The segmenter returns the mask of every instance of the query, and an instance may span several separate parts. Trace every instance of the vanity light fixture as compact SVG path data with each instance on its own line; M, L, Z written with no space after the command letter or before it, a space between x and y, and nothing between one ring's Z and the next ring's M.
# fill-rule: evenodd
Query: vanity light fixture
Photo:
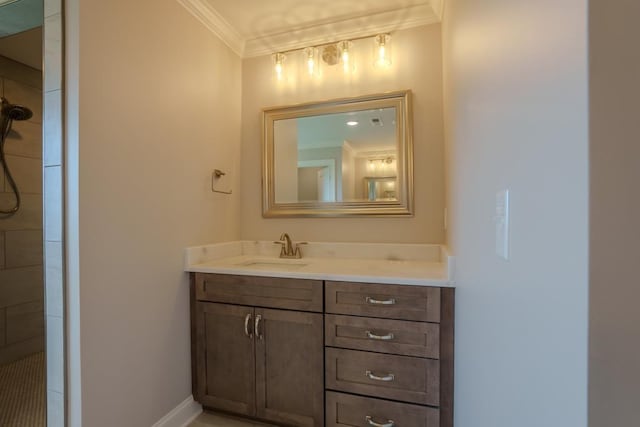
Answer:
M357 121L349 121L345 123L349 126L356 126L360 123Z
M277 53L274 55L275 69L276 76L278 80L282 80L283 70L283 63L286 58L286 57L284 53Z
M301 51L303 55L296 57L290 57L297 61L304 60L303 64L293 65L294 69L306 69L308 73L311 77L319 73L320 67L323 64L330 66L341 64L345 73L350 73L355 71L356 67L356 62L354 59L354 47L358 50L354 42L360 40L373 38L375 47L373 54L374 59L373 64L376 68L385 68L391 66L391 48L390 41L391 37L388 33L371 36L372 35L313 46L293 49L273 54L274 68L278 82L284 78L284 64L288 54L297 51Z
M387 156L389 157L379 158L370 158L369 161L372 164L378 163L381 164L385 163L387 164L391 164L394 160L395 159L391 156Z
M396 165L394 163L394 158L391 156L386 156L388 157L369 158L367 168L368 173L373 177L389 177L397 175Z
M374 37L374 43L375 48L374 55L375 56L374 65L377 68L385 68L391 66L391 47L390 42L391 36L388 34L380 34Z

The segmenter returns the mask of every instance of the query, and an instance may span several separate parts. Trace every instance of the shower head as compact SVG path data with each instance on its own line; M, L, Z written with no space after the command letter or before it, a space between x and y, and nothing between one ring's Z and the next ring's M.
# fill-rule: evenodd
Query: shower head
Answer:
M6 114L12 119L18 121L26 120L30 119L33 115L32 111L25 107L17 105L12 105L8 112L4 114Z
M30 119L33 115L32 111L27 108L22 106L9 103L6 98L2 98L1 114L11 120L21 121Z

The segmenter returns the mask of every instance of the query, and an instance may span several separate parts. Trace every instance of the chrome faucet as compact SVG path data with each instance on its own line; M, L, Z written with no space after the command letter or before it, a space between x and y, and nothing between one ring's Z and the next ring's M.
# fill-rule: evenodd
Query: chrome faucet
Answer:
M281 244L280 258L294 258L298 259L302 258L302 254L299 245L306 244L308 242L299 242L295 244L295 250L293 244L290 237L287 233L283 233L280 237L280 241L274 241L275 244Z

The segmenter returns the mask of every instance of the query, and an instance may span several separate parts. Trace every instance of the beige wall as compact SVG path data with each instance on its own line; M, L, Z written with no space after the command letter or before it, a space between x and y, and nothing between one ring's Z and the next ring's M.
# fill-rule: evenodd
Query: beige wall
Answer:
M8 363L44 349L44 303L42 225L42 72L0 56L0 94L12 103L26 106L35 113L29 121L14 121L5 144L6 160L22 198L21 207L15 215L0 215L0 364ZM0 210L8 210L15 205L15 197L0 165ZM41 48L36 44L33 49Z
M365 177L369 176L374 174L368 169L370 162L366 157L356 157L354 162L355 166L355 193L356 197L361 198L368 198L368 190L365 184Z
M36 70L42 70L43 57L42 50L43 28L41 26L15 34L12 34L8 36L0 37L0 55L18 62Z
M456 283L456 310L455 415L457 427L587 426L588 227L588 122L587 65L587 0L554 1L498 0L486 3L475 0L449 0L443 25L449 224L448 242L457 256ZM495 216L496 191L511 189L510 260L505 262L495 254ZM595 425L630 425L606 421ZM619 246L605 245L615 253Z
M322 241L353 241L442 243L444 239L443 219L444 199L444 174L443 153L441 40L439 24L393 32L393 46L394 64L390 70L380 72L372 67L370 40L361 41L355 48L362 64L351 78L345 78L339 66L332 70L325 69L322 79L309 80L302 70L294 70L283 83L275 81L271 57L267 56L243 60L242 137L242 180L241 187L242 209L242 239L273 239L286 230L297 240ZM415 156L415 218L281 219L263 219L261 207L261 109L265 107L390 91L410 88L413 92ZM290 61L284 65L295 63Z
M191 394L188 282L182 263L183 248L194 245L239 239L238 183L233 181L234 195L214 194L210 189L212 169L238 170L240 138L241 60L174 0L114 0L109 2L69 0L66 11L67 51L67 216L69 301L80 309L78 318L71 312L71 362L81 357L80 373L72 362L72 381L81 380L81 397L72 390L72 425L135 427L152 425ZM74 348L74 334L79 326L79 348ZM80 411L75 405L81 400L82 421L75 418Z
M637 43L640 33L637 20L640 15L640 3L631 1L615 2L590 1L589 19L590 67L590 237L589 423L591 427L607 426L629 426L638 424L640 371L637 364L640 359L640 291L637 268L640 263L640 195L637 188L640 178L640 128L638 102L640 98L640 60Z
M295 203L298 199L298 154L297 139L298 129L296 120L285 120L274 123L274 133L279 144L274 144L274 156L275 160L274 169L274 179L281 184L274 198L277 203Z
M355 158L353 150L346 144L343 144L342 149L342 160L341 164L342 188L341 194L342 200L347 201L355 199Z

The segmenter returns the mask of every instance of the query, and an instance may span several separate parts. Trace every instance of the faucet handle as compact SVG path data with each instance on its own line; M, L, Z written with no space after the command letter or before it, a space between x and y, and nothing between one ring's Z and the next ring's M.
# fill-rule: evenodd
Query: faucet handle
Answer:
M297 242L295 245L295 249L294 254L295 258L302 258L302 254L301 250L300 245L306 245L309 243L307 242Z

